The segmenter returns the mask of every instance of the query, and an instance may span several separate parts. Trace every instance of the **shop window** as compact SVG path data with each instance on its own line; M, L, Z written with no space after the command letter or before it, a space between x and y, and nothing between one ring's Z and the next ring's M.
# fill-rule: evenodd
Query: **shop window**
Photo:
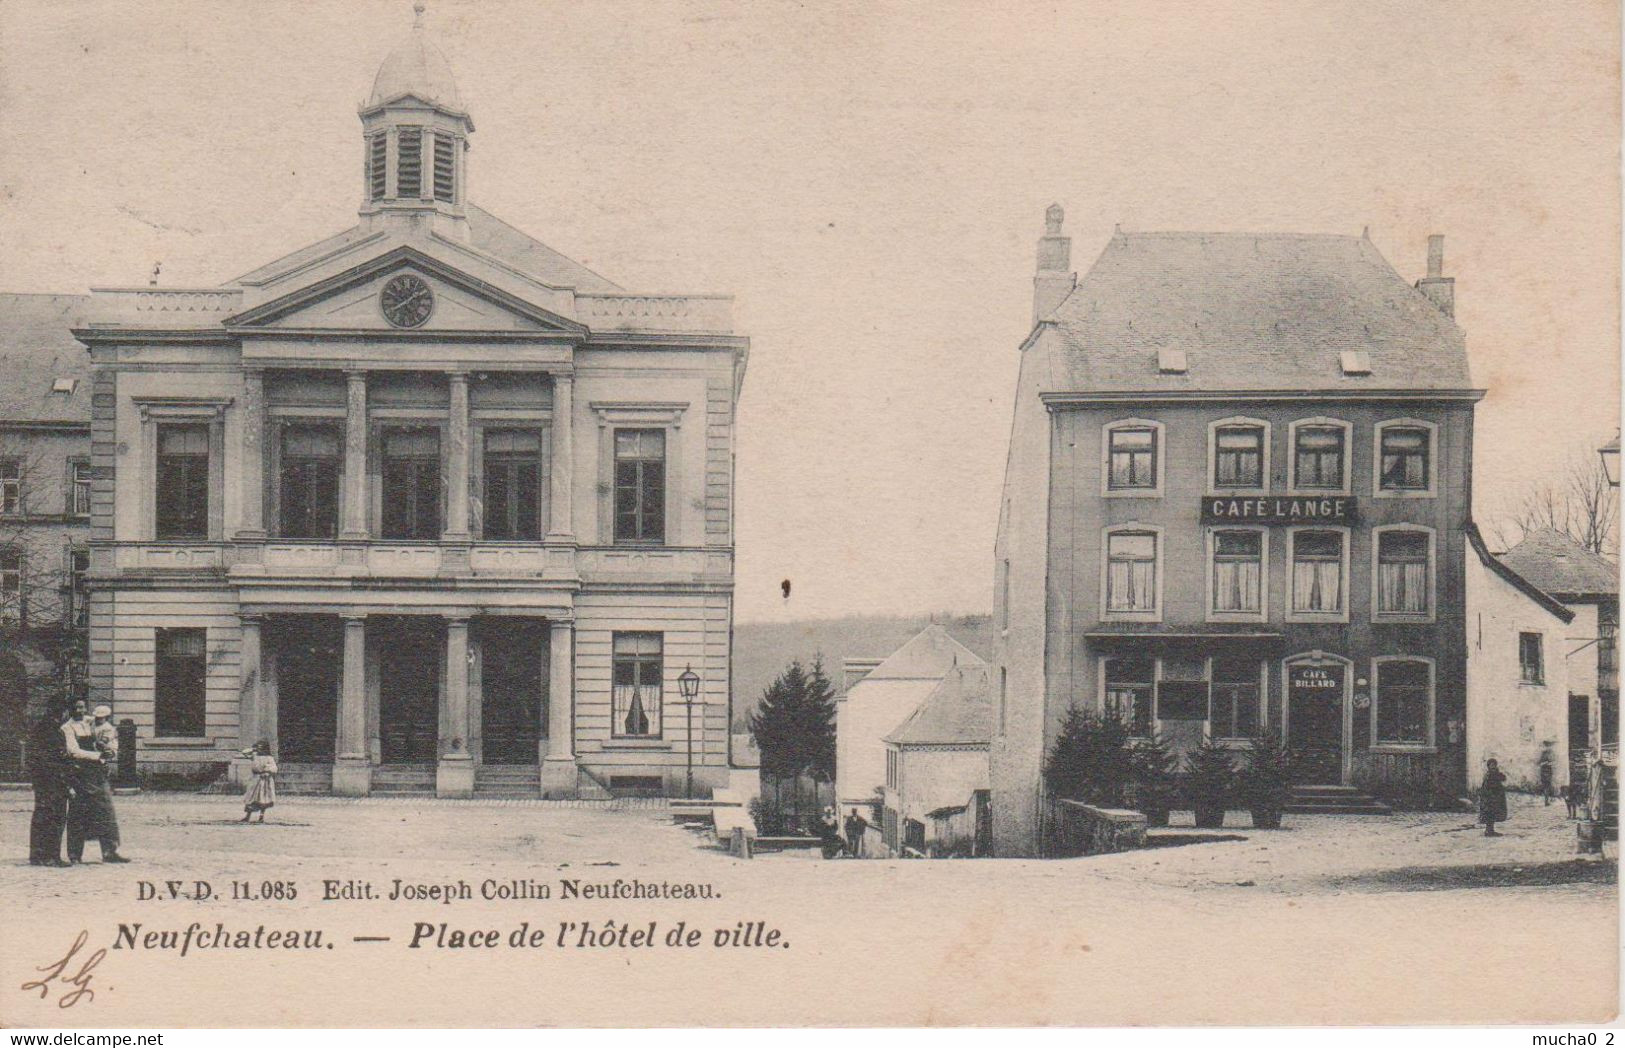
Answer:
M207 424L182 423L158 425L155 513L155 535L158 540L193 540L208 538L210 450L210 430Z
M666 482L666 432L661 429L616 429L615 434L614 459L614 537L616 542L661 543L665 538Z
M1158 538L1155 533L1124 531L1111 533L1107 537L1106 607L1108 611L1154 613L1157 607L1157 574Z
M1266 429L1260 425L1226 425L1215 428L1212 486L1215 490L1238 489L1260 489L1264 487Z
M1305 530L1292 533L1292 611L1304 614L1341 614L1345 608L1345 536L1341 532Z
M1104 688L1105 694L1104 707L1108 715L1121 719L1135 736L1149 736L1152 731L1152 706L1154 683L1154 664L1151 658L1114 657L1106 659Z
M1523 684L1545 684L1543 645L1543 635L1535 632L1520 632L1519 637L1519 650L1520 680Z
M1431 534L1418 530L1379 530L1377 534L1376 611L1379 615L1424 616L1430 614L1431 568Z
M1264 574L1263 533L1256 530L1220 530L1212 532L1212 573L1211 610L1216 613L1253 614L1261 612Z
M282 429L280 445L280 512L279 533L281 537L310 539L335 537L338 526L339 482L343 466L340 434L335 427L296 425Z
M0 459L0 515L16 515L22 513L22 470L20 461L14 458Z
M1216 738L1248 738L1256 734L1259 724L1262 667L1258 660L1245 658L1214 657L1212 668L1212 731Z
M203 628L155 629L155 671L154 681L155 731L158 736L201 737L206 734L206 634Z
M490 429L485 432L483 469L484 539L538 541L541 536L543 485L542 435L534 430Z
M1402 659L1384 659L1377 662L1375 676L1375 745L1426 745L1430 743L1429 730L1432 699L1432 672L1430 664L1422 660Z
M1160 721L1207 721L1209 717L1209 685L1206 660L1198 658L1164 658L1162 662L1161 678L1157 684L1156 715Z
M1158 434L1156 429L1148 426L1122 426L1108 430L1108 488L1113 491L1130 490L1155 490L1158 485Z
M388 539L407 539L430 540L438 538L441 532L440 506L441 464L439 432L435 428L389 429L383 437L382 488L382 537Z
M613 635L612 674L613 721L612 729L614 737L651 738L660 737L663 696L663 634L651 632L618 632Z
M1293 427L1293 484L1296 489L1313 490L1343 491L1346 485L1347 428L1342 424L1327 423L1323 424L1298 424Z
M1433 433L1430 427L1392 423L1378 426L1378 470L1379 492L1420 493L1429 491L1432 486L1432 455Z

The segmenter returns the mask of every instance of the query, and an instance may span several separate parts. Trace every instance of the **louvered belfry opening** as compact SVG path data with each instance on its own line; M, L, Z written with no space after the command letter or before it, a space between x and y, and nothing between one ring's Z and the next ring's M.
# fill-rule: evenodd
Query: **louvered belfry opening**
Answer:
M454 187L455 141L442 134L436 134L433 140L433 195L436 200L450 203L454 201Z
M366 162L369 198L374 201L384 198L386 190L387 135L377 134L368 138Z
M418 128L401 128L398 133L397 188L396 196L400 198L419 198L422 194L422 131Z

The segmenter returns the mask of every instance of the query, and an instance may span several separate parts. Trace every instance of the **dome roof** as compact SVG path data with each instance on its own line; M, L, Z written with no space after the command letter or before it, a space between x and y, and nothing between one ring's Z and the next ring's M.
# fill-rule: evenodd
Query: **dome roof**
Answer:
M370 109L387 104L408 94L458 114L464 112L450 66L442 52L428 40L422 24L423 4L414 6L418 16L409 35L390 52L378 70L366 108Z

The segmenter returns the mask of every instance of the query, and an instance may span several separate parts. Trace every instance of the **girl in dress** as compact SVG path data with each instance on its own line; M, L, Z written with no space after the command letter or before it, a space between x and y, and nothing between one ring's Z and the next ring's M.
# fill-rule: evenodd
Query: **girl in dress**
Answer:
M1493 758L1486 761L1486 767L1479 795L1479 820L1485 827L1484 836L1497 836L1501 835L1495 830L1495 823L1507 821L1508 815L1505 787L1506 775L1499 770L1497 761Z
M259 822L264 823L264 812L274 805L276 800L275 777L277 770L276 762L270 751L269 743L261 739L252 747L241 752L243 757L252 757L253 780L244 796L245 815L242 822L247 823L255 813L259 813Z

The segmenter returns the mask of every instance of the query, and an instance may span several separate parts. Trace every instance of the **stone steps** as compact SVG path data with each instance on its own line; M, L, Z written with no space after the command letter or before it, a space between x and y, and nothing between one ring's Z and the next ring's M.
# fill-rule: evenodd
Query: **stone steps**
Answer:
M1292 797L1284 811L1290 814L1383 815L1392 814L1392 808L1377 799L1353 787L1337 785L1301 785L1292 787Z

